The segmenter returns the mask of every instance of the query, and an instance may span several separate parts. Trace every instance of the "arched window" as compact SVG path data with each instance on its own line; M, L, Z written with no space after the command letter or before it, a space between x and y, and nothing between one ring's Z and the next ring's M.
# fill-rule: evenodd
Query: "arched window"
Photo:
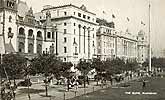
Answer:
M37 53L40 54L42 53L42 46L43 45L39 44L37 46Z
M22 28L19 28L19 35L25 35L24 32L25 32L24 28L20 27Z
M18 49L19 52L24 52L24 49L25 47L23 42L19 42Z
M9 22L12 22L12 18L13 17L9 16Z
M12 29L10 26L8 29L9 34L10 32L11 34Z
M28 31L28 36L33 36L33 31L34 30L30 29Z
M42 34L41 31L38 31L37 33L37 37L38 37L42 38Z
M31 42L28 46L28 53L33 53L34 50L33 45Z

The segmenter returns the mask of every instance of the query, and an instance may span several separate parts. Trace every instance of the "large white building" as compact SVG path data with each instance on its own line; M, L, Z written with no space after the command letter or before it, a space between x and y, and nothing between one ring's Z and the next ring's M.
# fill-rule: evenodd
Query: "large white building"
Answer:
M0 11L1 27L0 31L1 45L1 51L4 50L3 53L14 52L19 52L33 55L39 53L45 52L50 53L54 53L64 61L70 61L74 63L78 62L80 58L81 59L92 59L96 53L96 26L97 28L96 19L96 14L93 13L88 11L84 5L80 7L75 6L70 4L56 7L49 6L45 6L41 12L34 14L32 8L28 8L26 2L19 1L13 0L1 0L0 3L1 7Z
M134 36L128 32L124 32L116 30L113 22L109 23L103 20L97 19L95 14L87 10L87 8L83 5L80 7L71 4L67 5L59 6L56 7L48 5L44 7L40 12L34 14L32 8L29 8L25 2L18 0L0 0L0 53L4 53L17 52L24 54L30 55L34 55L44 53L53 53L55 54L64 61L71 61L74 65L81 59L91 59L94 57L99 57L103 60L109 59L117 57L125 59L137 59L138 56L138 61L142 62L145 58L147 54L143 49L147 49L146 45L143 45L143 40L141 40L143 36L141 31L138 36L138 39Z
M142 30L137 34L139 35L134 35L129 32L128 31L124 32L120 30L115 29L115 23L111 22L107 22L106 20L102 19L97 19L97 22L99 25L97 32L97 55L101 60L112 59L117 57L122 59L126 61L127 60L136 60L142 63L144 62L148 54L146 51L147 49L147 43L146 39L145 34Z

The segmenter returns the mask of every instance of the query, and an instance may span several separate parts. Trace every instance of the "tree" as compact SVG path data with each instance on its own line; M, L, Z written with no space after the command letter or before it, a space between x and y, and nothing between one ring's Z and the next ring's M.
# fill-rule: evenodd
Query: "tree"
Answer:
M1 69L4 74L2 75L6 75L2 77L6 77L5 76L9 78L9 80L12 79L14 80L14 85L16 85L15 80L16 78L20 78L23 77L24 68L26 67L26 59L25 57L20 55L21 54L5 54L3 57L3 65L2 63L3 69Z
M83 78L84 82L84 89L86 87L86 83L85 83L87 75L89 72L90 71L92 70L91 64L92 63L86 60L80 60L79 63L78 63L76 68L83 74L84 80Z
M26 66L26 59L25 57L20 55L21 54L14 54L10 53L12 54L4 54L2 58L3 58L2 61L1 68L0 66L1 73L1 77L6 77L9 82L5 83L6 82L2 83L6 86L1 88L3 88L3 90L1 90L2 95L1 93L1 95L3 99L10 99L15 98L15 91L17 87L15 80L17 78L22 78L23 76L23 71ZM14 81L14 86L11 86L11 81L9 80L13 79ZM11 90L7 93L3 92L4 90L5 92L5 88L9 89ZM8 95L6 96L11 98L7 98L3 96L6 95Z
M138 62L136 60L132 61L128 61L128 59L125 65L125 69L123 70L128 71L135 71L138 67Z
M97 82L97 86L98 85L98 81L101 79L102 81L103 77L103 76L106 70L106 65L105 67L104 62L97 58L95 59L93 59L92 64L92 68L94 68L97 74L95 78Z
M111 66L106 68L109 68L107 69L109 73L110 71L112 75L114 74L118 74L122 73L123 69L124 71L125 64L124 60L123 60L119 58L115 58L117 59L107 60L106 62L106 66Z
M48 92L47 87L50 80L48 78L51 74L52 76L54 70L52 70L57 68L57 72L58 70L58 65L61 65L57 63L59 62L59 61L55 55L51 54L42 54L44 55L39 55L39 56L33 59L32 60L32 67L33 65L31 72L31 74L35 75L36 74L44 74L45 80L44 79L46 94L46 96L48 96Z

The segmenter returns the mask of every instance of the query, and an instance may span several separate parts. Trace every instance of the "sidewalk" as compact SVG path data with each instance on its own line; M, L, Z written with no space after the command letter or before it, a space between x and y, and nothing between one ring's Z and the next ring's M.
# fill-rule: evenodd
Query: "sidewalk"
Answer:
M96 86L96 82L91 82L90 85L86 85L87 87L88 88L83 88L83 84L82 86L79 86L79 88L77 90L73 88L74 89L70 89L70 91L66 92L65 89L66 88L62 85L53 85L49 86L48 91L48 93L49 97L45 97L45 92L38 93L32 94L30 94L31 98L31 100L64 100L74 98L74 97L83 95L89 93L102 89L107 88L111 86L109 81L105 84L107 85L102 86L98 85L100 86ZM27 94L20 94L19 96L19 90L18 93L16 96L16 100L29 100ZM32 85L31 89L36 89L45 90L45 88L44 83L39 83L41 84L36 84ZM134 77L130 80L126 79L125 80L120 82L121 83L113 83L113 86L118 85L116 84L126 83L126 82L138 79L140 78ZM20 87L19 89L21 89Z

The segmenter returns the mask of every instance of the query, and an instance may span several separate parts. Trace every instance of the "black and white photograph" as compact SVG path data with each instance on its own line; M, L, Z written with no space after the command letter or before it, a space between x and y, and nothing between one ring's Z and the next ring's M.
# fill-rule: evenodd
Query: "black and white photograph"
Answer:
M165 0L0 0L0 100L165 100L165 17Z

